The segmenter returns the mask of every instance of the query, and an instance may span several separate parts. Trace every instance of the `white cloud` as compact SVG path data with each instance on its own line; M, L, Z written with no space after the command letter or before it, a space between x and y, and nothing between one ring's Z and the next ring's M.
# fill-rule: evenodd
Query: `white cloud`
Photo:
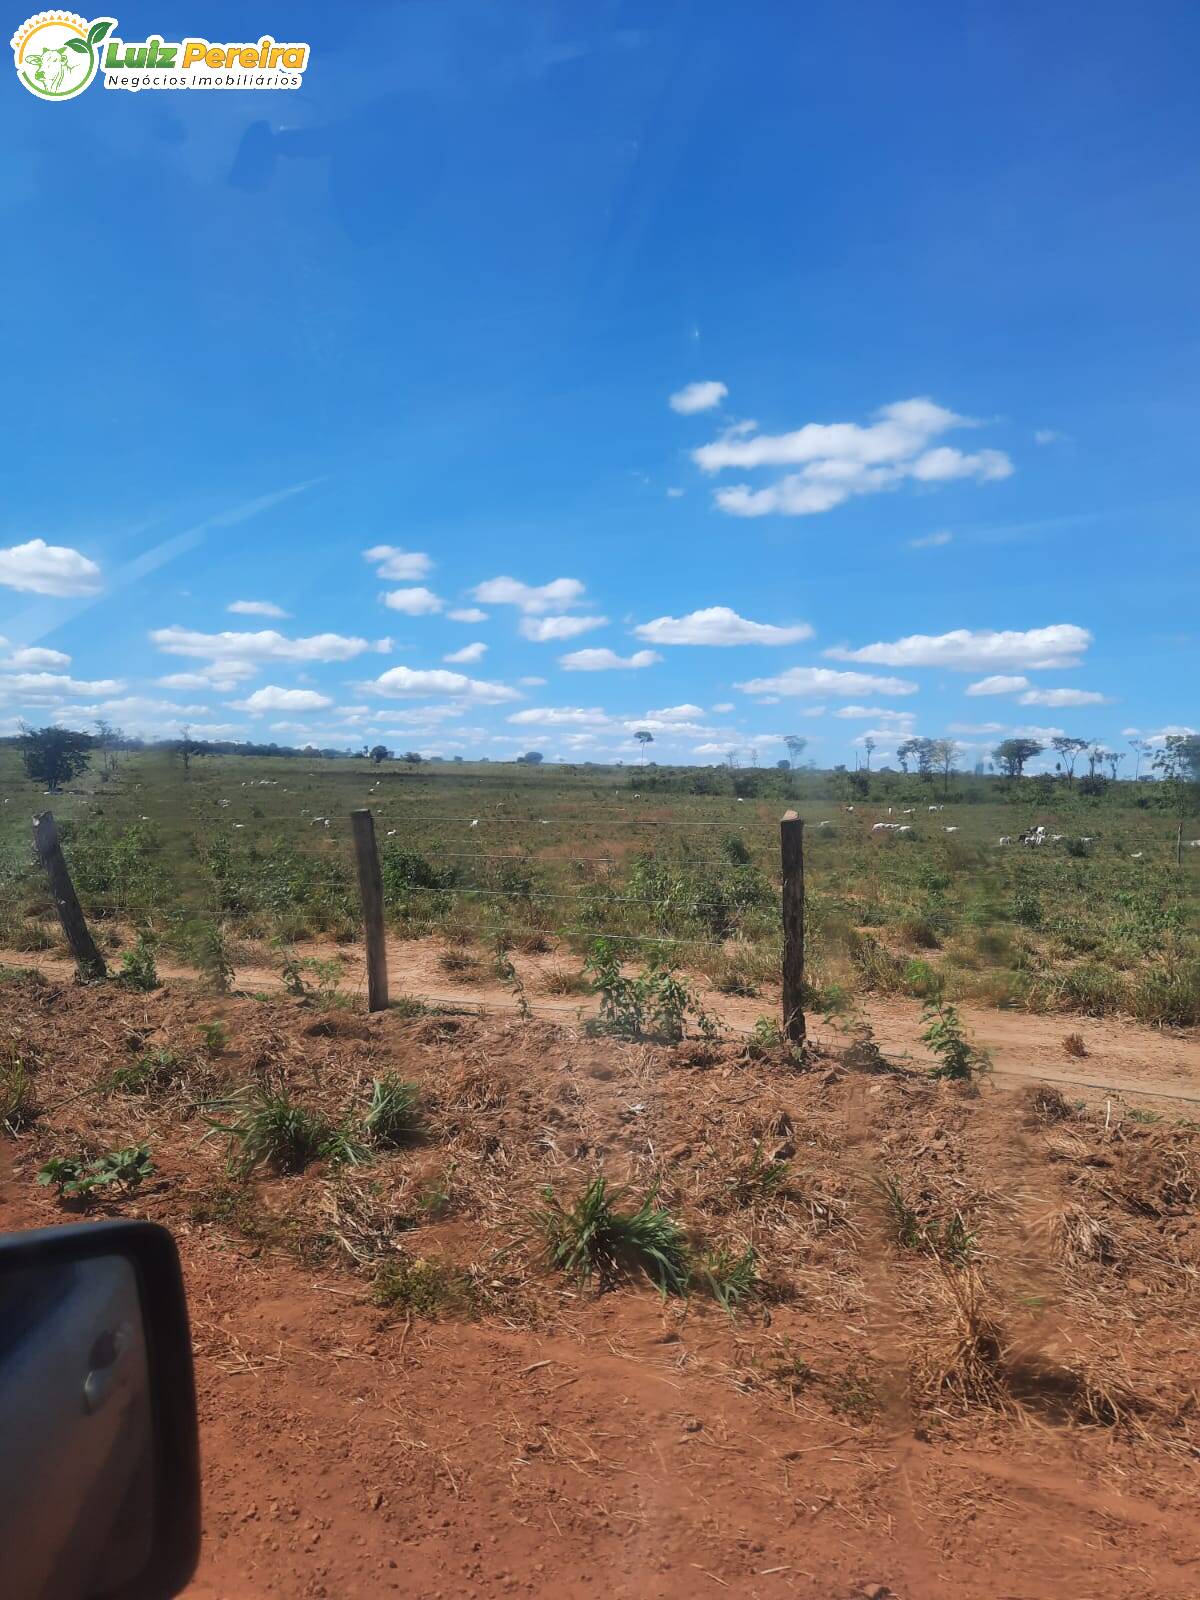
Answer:
M1198 730L1188 725L1167 725L1146 736L1151 745L1164 746L1168 737L1184 736L1195 736Z
M703 709L697 705L689 703L685 703L674 707L662 708L646 712L646 718L658 720L665 722L681 722L692 721L704 715Z
M488 620L488 613L477 607L469 607L465 608L455 608L446 613L447 619L455 622L471 624L477 624Z
M280 619L288 617L289 613L271 601L235 600L226 607L227 611L231 613L245 615L254 615Z
M78 680L66 675L42 671L5 673L0 679L0 693L11 699L22 698L43 703L50 700L83 696L106 696L120 693L125 687L124 681L119 679Z
M733 712L735 708L733 703L725 702L713 704L712 711L718 714L727 714Z
M1004 722L952 722L947 724L946 733L1004 733Z
M918 684L894 677L883 677L855 672L837 671L825 668L794 667L775 677L748 680L735 685L744 692L753 695L770 695L803 696L823 694L842 695L852 697L869 694L906 695L918 692Z
M836 711L833 716L843 719L856 719L884 721L907 722L914 720L913 712L891 710L875 707L868 707L857 705L850 705Z
M998 480L1011 476L1013 469L1010 461L1005 453L991 448L972 453L963 453L952 447L941 446L925 452L908 469L909 475L919 482L938 482L976 476L982 481Z
M918 549L942 547L952 542L954 536L950 531L942 530L909 540L909 548Z
M730 646L746 644L781 646L811 638L814 630L806 623L783 626L751 621L742 617L729 607L719 605L695 611L680 618L664 616L636 626L633 631L638 637L655 644L674 645Z
M481 660L488 650L487 644L482 642L474 642L442 657L445 662L453 664L467 664Z
M12 655L0 662L0 672L64 668L70 666L71 656L63 652L43 647L21 647L13 650Z
M444 602L440 598L426 587L419 586L389 591L381 596L383 602L388 608L410 616L430 615L442 611Z
M580 649L559 657L559 665L566 671L597 671L621 669L643 669L662 661L661 655L651 650L639 650L624 659L608 648Z
M1065 730L1060 727L1047 727L1035 725L1024 725L1011 728L1011 733L1016 736L1030 738L1044 742L1048 742L1055 737L1064 736Z
M179 689L213 690L227 693L237 687L238 683L256 675L261 668L259 664L235 660L218 662L198 671L169 674L155 680L158 686Z
M585 586L581 581L571 578L557 578L540 586L531 586L507 576L502 576L480 583L472 592L472 597L484 603L514 605L528 615L538 615L571 607L579 603L585 592Z
M1132 738L1140 735L1140 729L1136 727L1126 727L1121 730L1122 737Z
M938 435L952 429L978 425L926 399L914 398L882 407L868 426L852 423L810 423L788 434L771 435L731 430L693 452L693 459L704 472L783 466L800 468L757 490L745 483L716 491L716 505L734 515L755 516L771 514L804 515L828 511L853 496L894 488L907 479L927 483L967 477L986 481L1008 477L1014 469L1004 452L988 449L969 454L944 445L928 448Z
M1058 624L1022 631L1004 631L956 629L938 636L913 635L891 642L877 642L858 649L834 648L823 652L832 659L902 667L943 667L961 671L972 671L994 667L1015 667L1022 670L1076 666L1093 639L1087 630L1072 624Z
M0 584L17 590L59 597L85 596L98 592L101 586L101 568L74 548L50 545L38 537L25 543L0 550Z
M608 618L601 616L582 616L556 615L541 617L524 616L519 623L519 631L523 637L534 642L563 641L608 624Z
M965 695L973 697L1015 693L1030 687L1030 680L1024 675L1001 675L988 676L966 686Z
M533 675L519 677L518 682L521 686L528 687L537 687L544 686L547 681L544 677Z
M613 725L613 719L601 708L556 707L552 708L529 708L509 715L507 721L512 724L526 726L578 726L609 727Z
M672 410L683 415L690 415L709 410L719 405L728 393L727 385L719 381L709 380L692 382L670 395L668 402Z
M675 486L669 486L666 491L666 498L676 499L683 497L685 493L683 488Z
M425 552L411 552L388 545L376 545L362 552L365 560L377 567L376 576L382 579L401 581L413 581L427 576L434 564Z
M1046 428L1035 430L1033 437L1037 445L1044 446L1063 440L1066 436L1057 430Z
M358 686L363 691L399 698L444 695L455 696L485 704L509 701L519 698L517 691L503 684L472 679L464 675L441 669L418 670L400 666L390 669L376 679Z
M291 639L273 630L251 633L230 631L209 635L173 625L151 631L150 640L164 653L209 659L215 663L229 661L245 662L275 660L302 661L345 661L358 656L370 647L365 639L329 633Z
M311 690L287 689L269 684L253 692L244 700L232 703L232 708L257 714L269 711L300 711L324 709L333 705L333 698Z
M1019 704L1028 706L1037 705L1051 707L1076 707L1111 703L1108 697L1098 692L1069 688L1047 688L1043 689L1031 689L1019 696Z

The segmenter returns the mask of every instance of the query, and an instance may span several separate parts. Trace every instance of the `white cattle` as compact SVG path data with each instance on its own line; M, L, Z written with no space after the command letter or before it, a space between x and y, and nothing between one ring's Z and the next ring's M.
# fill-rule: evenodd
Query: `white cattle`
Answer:
M946 825L944 829L945 833L954 833L960 830L957 825Z
M891 831L897 830L901 825L893 823L883 822L876 822L872 827L872 832Z
M1130 859L1143 859L1144 851L1133 852Z
M1012 844L1013 840L1012 836L1001 836L998 842L999 846L1008 846Z

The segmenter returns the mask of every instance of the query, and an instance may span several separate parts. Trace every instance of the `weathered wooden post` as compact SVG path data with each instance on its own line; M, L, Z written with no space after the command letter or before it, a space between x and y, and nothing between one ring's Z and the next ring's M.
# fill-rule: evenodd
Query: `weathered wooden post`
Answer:
M386 1009L389 1003L385 937L384 930L382 878L376 843L373 815L369 809L357 809L351 812L351 818L365 928L366 952L368 979L368 1009L372 1012Z
M782 912L783 947L782 988L783 1027L787 1038L795 1044L803 1043L806 1037L806 1026L803 1006L805 957L803 831L803 821L790 809L781 820Z
M62 927L76 961L80 975L86 979L106 977L106 965L89 931L63 855L54 818L50 811L38 815L34 822L34 842L37 853L47 874Z

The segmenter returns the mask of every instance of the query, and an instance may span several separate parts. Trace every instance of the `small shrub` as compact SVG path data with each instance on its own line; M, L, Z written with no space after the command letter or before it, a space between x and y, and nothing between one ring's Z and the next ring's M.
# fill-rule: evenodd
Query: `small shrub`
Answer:
M903 986L907 992L918 998L928 999L941 995L943 987L943 979L941 973L925 960L918 958L909 960L904 970Z
M217 993L229 993L234 975L234 968L227 940L223 931L215 922L205 921L194 926L189 941L190 952L193 963Z
M0 1063L0 1127L15 1136L35 1120L37 1113L31 1074L25 1057L15 1054Z
M921 949L936 949L940 947L941 941L939 934L929 917L911 911L903 916L896 925L895 931L898 939L903 943L911 947Z
M37 1171L36 1182L41 1186L54 1186L60 1198L88 1198L98 1189L115 1184L126 1194L131 1194L156 1171L147 1145L143 1144L111 1152L88 1163L82 1158L59 1157L50 1159Z
M403 1019L417 1018L429 1014L430 1009L428 1005L417 997L408 995L399 995L389 1001L389 1009Z
M469 1277L441 1262L419 1258L386 1263L376 1275L372 1287L372 1299L376 1306L431 1318L441 1315L470 1313L474 1308L474 1297Z
M116 1068L102 1086L108 1092L131 1094L146 1094L168 1087L179 1078L183 1064L175 1052L165 1047L159 1047L141 1056L131 1064Z
M1023 927L1036 928L1041 926L1043 919L1043 911L1041 900L1034 889L1022 886L1014 892L1011 908L1012 919Z
M228 1042L228 1027L222 1020L218 1019L196 1025L201 1035L204 1049L211 1055L218 1055L223 1051Z
M121 955L121 970L118 981L127 987L144 992L151 991L160 986L155 963L156 941L143 932L138 938L134 948Z
M594 1030L629 1039L651 1037L675 1043L685 1037L688 1014L694 1014L701 1033L711 1034L712 1024L699 1007L693 988L671 971L657 966L634 978L623 975L614 947L608 940L596 939L583 969L600 999L600 1019Z
M788 1169L786 1163L766 1158L763 1145L758 1143L749 1160L742 1163L729 1178L725 1191L725 1204L738 1208L745 1208L768 1203L777 1198L787 1179Z
M751 1059L759 1059L781 1048L787 1042L781 1024L774 1017L764 1016L757 1019L747 1042L747 1053Z
M597 1176L569 1206L561 1205L550 1188L543 1190L544 1208L534 1218L544 1240L549 1265L583 1281L596 1275L602 1287L616 1280L624 1271L641 1270L652 1279L662 1294L685 1294L689 1276L685 1234L666 1210L655 1205L656 1191L652 1189L633 1213L615 1209L629 1191L622 1189L610 1194L605 1178Z
M1073 1032L1064 1036L1062 1043L1064 1053L1073 1058L1087 1058L1088 1052L1084 1040L1078 1032Z
M445 948L438 953L437 963L440 970L455 982L469 983L482 981L484 970L480 960L467 951L455 948Z
M939 1065L932 1070L932 1077L959 1080L970 1080L978 1073L989 1069L991 1064L989 1052L975 1045L967 1038L955 1006L932 1000L923 1008L922 1019L926 1025L921 1035L922 1040L939 1059Z
M210 1130L227 1135L229 1166L235 1175L244 1179L265 1162L282 1175L300 1172L314 1160L324 1158L334 1162L353 1163L364 1159L364 1153L343 1130L334 1126L326 1117L294 1102L285 1089L275 1090L261 1086L225 1101L221 1109L234 1113L232 1121L224 1122L209 1118Z
M757 1254L752 1246L739 1254L724 1245L701 1256L698 1265L698 1275L725 1310L731 1314L743 1303L752 1297L758 1289Z
M373 1144L394 1147L410 1142L419 1134L421 1126L419 1107L420 1093L417 1085L388 1073L373 1081L370 1105L363 1120L364 1133Z
M967 1228L961 1213L956 1210L948 1217L924 1219L908 1201L897 1179L891 1175L876 1181L876 1187L883 1200L891 1234L896 1244L902 1249L925 1252L954 1265L964 1266L974 1253L975 1237Z

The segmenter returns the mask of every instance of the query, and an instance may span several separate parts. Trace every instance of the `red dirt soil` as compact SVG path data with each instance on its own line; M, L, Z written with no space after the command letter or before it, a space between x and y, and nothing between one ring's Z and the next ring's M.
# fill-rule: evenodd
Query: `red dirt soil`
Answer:
M0 1221L10 1229L71 1219L33 1174L50 1154L149 1140L160 1175L115 1212L164 1220L180 1241L193 1323L204 1457L205 1551L189 1600L420 1595L789 1596L967 1600L1156 1600L1199 1596L1196 1287L1200 1258L1200 1161L1193 1127L1072 1111L1062 1099L990 1082L981 1091L814 1060L804 1072L780 1055L749 1058L740 1045L628 1046L552 1025L322 1012L290 1002L208 999L175 984L146 996L21 980L0 984L0 1046L33 1062L38 1119L0 1146ZM546 1272L526 1236L541 1184L568 1196L600 1168L642 1191L650 1179L696 1237L754 1242L768 1293L734 1318L705 1296L663 1301L645 1281L623 1281L601 1295ZM332 1114L386 1068L418 1082L428 1111L424 1142L367 1168L251 1180L245 1217L229 1200L223 1148L196 1113L196 1098L267 1073ZM472 1274L475 1310L438 1319L371 1303L375 1250L383 1259L451 1261ZM976 1266L959 1271L894 1242L874 1179L891 1174L925 1219L959 1208L978 1239ZM89 1092L141 1048L192 1050L187 1081L158 1097ZM729 1181L756 1142L789 1172L779 1197L738 1211ZM436 1178L451 1192L448 1211L412 1220L412 1195ZM198 1022L223 1018L230 1045L211 1060L198 1048ZM964 1324L953 1295L979 1290L979 1317Z

